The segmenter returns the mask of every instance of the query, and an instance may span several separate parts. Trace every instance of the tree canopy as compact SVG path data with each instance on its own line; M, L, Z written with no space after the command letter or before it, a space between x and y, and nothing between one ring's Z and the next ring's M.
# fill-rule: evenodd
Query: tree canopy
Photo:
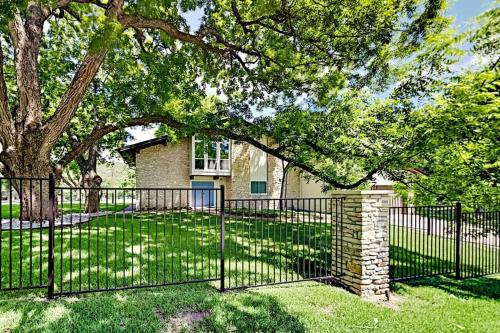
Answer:
M478 16L474 28L459 37L470 47L466 52L468 64L463 70L450 76L446 81L436 87L432 100L412 114L411 123L414 131L421 139L421 144L414 148L419 152L414 158L405 161L405 166L420 167L426 171L426 176L411 177L401 180L407 184L412 184L416 192L416 200L420 203L435 202L439 200L450 202L460 200L470 207L478 207L498 209L500 200L500 100L499 96L500 86L498 46L500 42L500 8L494 8Z
M371 179L376 172L384 172L396 178L404 166L422 164L421 148L433 141L416 128L417 110L431 110L421 106L435 101L435 95L450 81L452 67L460 53L454 46L456 39L449 27L450 19L443 16L446 5L444 0L325 1L251 0L161 0L139 1L109 0L25 0L0 3L0 133L2 173L13 176L42 176L81 157L97 143L114 145L124 139L126 126L164 123L163 130L180 135L198 132L246 141L307 171L337 188L354 188ZM188 19L192 13L201 13L200 21L193 25ZM258 139L265 134L272 138L271 145L265 146ZM274 109L273 117L255 114Z

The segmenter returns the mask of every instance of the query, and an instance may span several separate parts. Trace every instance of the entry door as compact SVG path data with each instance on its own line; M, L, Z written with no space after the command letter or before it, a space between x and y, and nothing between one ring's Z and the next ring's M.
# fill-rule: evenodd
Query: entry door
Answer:
M193 207L212 207L214 206L216 191L210 189L214 189L214 182L210 181L192 181L192 197Z

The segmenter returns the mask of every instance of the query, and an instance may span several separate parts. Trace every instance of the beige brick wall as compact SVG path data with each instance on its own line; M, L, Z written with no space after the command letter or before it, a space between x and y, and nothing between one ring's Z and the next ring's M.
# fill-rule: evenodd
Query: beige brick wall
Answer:
M136 182L138 188L158 188L163 190L144 190L138 193L142 199L141 207L160 208L164 206L171 207L171 193L162 189L171 188L191 188L191 180L198 181L208 180L213 181L216 188L225 185L226 189L226 198L240 199L255 198L280 198L283 175L283 165L281 160L271 155L267 155L267 194L250 194L250 144L235 141L231 142L231 176L221 176L216 180L210 176L196 176L190 179L191 171L191 139L187 138L174 144L158 145L141 149L136 156ZM286 197L300 197L300 180L297 172L290 172L287 180ZM185 193L178 193L174 193L174 207L187 207L189 196Z
M226 198L239 199L277 199L281 197L281 190L283 178L283 164L281 160L271 155L267 155L267 194L251 194L250 187L251 178L250 165L250 151L251 147L248 143L236 142L232 142L232 164L231 177L226 177ZM298 182L295 173L292 177L288 177L286 197L294 196L298 194ZM242 204L246 206L247 202Z
M301 192L300 187L300 182L301 176L297 168L291 168L288 172L287 178L286 193L286 197L291 198L296 198L300 197Z
M149 190L138 190L137 199L140 203L141 208L148 207L151 209L155 208L172 207L172 195L173 197L173 207L186 207L189 197L186 192L182 193L179 191L151 190L151 188L163 189L168 188L190 188L190 139L182 139L178 143L164 145L160 144L142 149L136 154L136 187Z

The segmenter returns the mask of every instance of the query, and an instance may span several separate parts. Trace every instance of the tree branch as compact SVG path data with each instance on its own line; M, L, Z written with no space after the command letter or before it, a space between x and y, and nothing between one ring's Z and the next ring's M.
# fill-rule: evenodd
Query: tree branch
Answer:
M66 92L63 96L55 113L47 122L45 126L46 138L45 136L44 149L50 150L55 143L66 129L74 115L80 102L83 98L91 82L97 73L105 57L108 50L108 46L102 46L104 47L94 53L88 53L75 74Z
M107 43L95 52L89 50L79 67L58 106L55 113L47 122L44 127L46 135L42 149L50 150L67 128L88 88L101 66L110 47L109 43ZM115 18L120 15L123 7L123 0L115 0L107 7L106 15L111 18Z
M382 168L382 165L374 168L363 177L354 182L347 184L341 183L325 175L311 166L283 154L280 147L274 148L264 144L248 135L236 133L227 129L209 128L200 129L199 133L207 135L220 135L238 141L244 141L265 152L304 170L333 186L339 189L352 189L361 185L372 178L374 174ZM142 125L147 125L155 123L162 123L176 129L181 129L186 127L186 125L170 116L147 116L129 120L122 124L110 124L93 131L85 140L69 152L59 162L63 167L86 151L100 139L111 132L128 127Z
M76 145L72 145L73 147L59 162L63 167L84 153L99 140L106 135L117 130L135 126L146 125L157 123L162 123L177 129L182 129L184 125L170 117L166 116L151 116L140 117L132 119L123 123L109 124L94 129L91 134L80 143Z
M47 10L35 4L30 3L28 9L28 15L24 21L18 12L9 24L9 31L14 47L14 51L17 91L18 89L19 110L15 120L19 130L31 130L40 126L42 121L42 109L40 95L40 89L38 75L38 59L39 51L43 29L43 24L47 16Z
M194 35L181 31L171 24L170 23L160 19L150 19L142 17L138 15L124 15L118 19L123 24L125 28L146 29L157 29L161 30L171 37L175 39L195 45L206 51L222 55L224 55L230 51L228 50L211 45L203 40L203 34Z

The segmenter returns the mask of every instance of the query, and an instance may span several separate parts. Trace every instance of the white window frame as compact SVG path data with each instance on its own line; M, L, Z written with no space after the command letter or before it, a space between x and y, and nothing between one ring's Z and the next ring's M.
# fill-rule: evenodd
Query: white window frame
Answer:
M214 141L216 144L216 169L208 169L208 160L210 159L208 156L208 151L204 150L204 169L196 169L195 161L196 163L197 158L195 157L196 153L195 147L197 142L202 142L205 140L200 140L196 138L196 135L193 135L191 140L192 144L191 151L191 171L192 175L202 175L225 176L229 176L231 172L231 152L232 154L231 140L227 139L229 144L229 148L228 168L227 170L221 170L220 167L221 160L220 156L221 145L221 141ZM222 159L223 160L227 159Z

